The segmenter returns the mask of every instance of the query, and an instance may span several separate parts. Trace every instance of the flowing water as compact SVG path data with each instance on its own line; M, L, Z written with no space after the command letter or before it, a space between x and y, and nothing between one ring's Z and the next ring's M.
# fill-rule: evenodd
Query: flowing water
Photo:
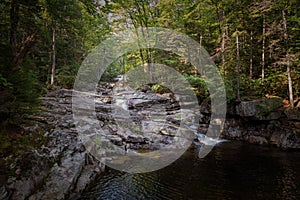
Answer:
M251 200L262 199L277 199L284 200L295 199L300 199L300 152L284 152L278 149L245 144L238 142L225 142L217 145L209 155L202 159L198 159L197 147L191 147L182 157L172 164L160 170L148 173L140 174L130 174L107 168L105 172L83 193L81 199L114 199L118 200L125 199L131 200L138 199L219 199L247 199Z

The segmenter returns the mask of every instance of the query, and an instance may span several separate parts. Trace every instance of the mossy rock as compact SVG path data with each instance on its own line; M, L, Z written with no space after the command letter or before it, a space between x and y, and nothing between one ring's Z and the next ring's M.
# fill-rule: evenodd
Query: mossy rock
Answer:
M156 84L151 86L151 90L155 93L163 94L166 93L171 93L171 90L168 88L164 86L159 84Z
M284 111L284 112L286 115L288 119L289 120L300 121L300 108L296 107L298 108L289 108Z
M264 99L249 101L243 101L238 105L236 107L236 114L242 117L249 117L254 118L258 120L272 120L280 118L281 116L282 111L280 109L282 106L282 100L279 98L266 98L268 99Z

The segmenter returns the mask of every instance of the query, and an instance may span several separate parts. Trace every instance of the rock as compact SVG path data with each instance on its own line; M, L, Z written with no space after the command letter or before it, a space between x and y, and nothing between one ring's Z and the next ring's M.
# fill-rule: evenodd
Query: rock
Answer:
M278 119L281 115L281 113L277 113L279 108L283 105L280 98L271 98L267 99L249 101L244 101L240 103L240 104L236 106L236 114L242 117L251 117L258 120L271 120Z
M207 99L203 101L200 106L200 112L204 114L210 114L211 112L211 103L210 99Z
M270 144L276 145L277 147L293 149L299 149L300 147L300 134L288 133L283 130L279 131L281 132L277 131L273 133L271 138L270 139Z
M300 121L298 122L292 122L292 126L296 127L295 128L300 130Z
M148 106L153 103L153 100L145 99L132 99L130 100L129 101L129 107L134 108L143 107Z
M286 115L289 121L290 120L300 121L300 108L289 108L284 111L284 112Z
M256 136L250 135L248 138L248 140L250 143L263 145L268 144L268 142L266 138L260 136Z
M274 132L271 137L269 143L272 145L276 145L274 146L280 147L282 142L282 139L283 135L282 134L278 132Z
M70 154L66 154L66 155L63 159L62 157L62 161L61 165L56 164L51 170L48 177L47 177L45 185L35 194L31 195L28 200L43 199L50 199L54 197L54 195L56 199L65 199L65 198L76 182L84 165L85 165L85 155L80 153L76 154L71 156Z
M169 136L164 136L163 138L162 136L161 142L164 144L171 144L173 141L171 137Z
M110 137L110 141L114 144L119 146L123 146L124 145L123 142L122 138L118 137L119 136L111 135L113 136L108 136L109 139Z
M3 185L1 185L0 188L0 200L8 200L9 198L9 194L5 186Z
M126 140L127 143L145 143L145 139L143 137L134 135L129 135Z
M242 136L242 132L239 127L229 127L228 131L227 129L227 133L226 135L233 139L236 138L236 139L241 137Z
M299 134L289 133L287 134L286 134L282 141L281 147L285 148L294 149L299 149L300 147L300 138Z
M267 120L267 121L274 120L281 118L283 112L280 110L276 110L278 111L273 111L268 114L265 116L260 117L260 119Z
M104 170L104 165L95 160L90 153L93 147L88 145L84 146L80 140L77 131L94 136L104 136L103 145L110 143L120 146L126 145L132 152L143 150L157 150L172 144L176 139L175 135L183 118L189 116L189 113L179 113L180 106L172 93L158 94L148 92L148 88L143 89L148 93L127 90L120 85L112 92L114 84L99 83L98 90L101 95L89 94L83 97L81 106L82 116L92 110L93 106L89 105L92 98L95 103L97 120L87 117L82 119L86 123L73 121L71 99L73 94L80 95L81 93L68 90L60 90L52 92L42 98L43 104L50 111L36 117L36 121L50 127L45 133L48 142L39 149L34 150L24 157L20 156L19 159L29 158L33 164L27 169L22 168L16 161L12 168L22 177L18 178L10 177L6 185L7 192L0 187L0 196L6 197L8 193L12 192L11 199L52 199L79 198L78 194L95 178L97 174ZM276 99L265 99L248 102L242 102L236 107L236 112L230 111L231 118L226 120L223 135L228 138L242 140L257 144L272 144L285 148L300 148L300 135L294 134L293 130L299 128L299 113L293 110L285 112L289 120L281 120L283 112L278 109L282 103ZM204 133L208 130L210 119L210 104L208 99L201 106L200 126L189 125L194 129ZM111 113L112 107L125 110L127 115L122 112ZM40 130L40 127L25 127L26 131ZM123 103L115 99L124 99ZM124 102L129 105L124 106ZM279 124L273 123L275 120ZM110 158L104 157L104 160Z
M11 199L54 199L64 199L73 191L82 191L93 179L103 168L99 168L99 162L87 163L85 158L88 154L82 144L79 140L72 114L71 100L73 92L70 90L58 90L50 93L42 98L42 105L49 109L49 112L44 112L30 118L38 122L36 127L24 127L24 131L31 133L33 131L45 132L46 142L39 149L35 149L30 152L26 152L26 155L20 155L20 163L23 164L22 160L28 160L31 164L27 166L23 166L16 162L14 169L17 174L21 177L19 178L10 177L7 182L7 189L11 194ZM81 127L83 131L91 132L94 128L94 124L86 124L87 127ZM85 169L87 165L89 169L92 169L89 178L81 173L86 174ZM87 98L94 98L95 96L91 95ZM47 126L47 131L42 128ZM44 124L42 127L40 123Z
M151 91L151 90L150 86L146 85L142 85L144 86L141 86L140 90L145 93L149 91Z
M180 125L181 121L181 117L171 116L167 116L166 120L176 125Z
M74 191L73 189L74 194L78 194L82 192L87 186L91 181L92 180L94 179L98 172L95 173L95 169L94 165L89 165L85 166L81 173L79 178L78 179Z
M246 118L246 121L242 118L227 118L225 124L224 130L221 135L221 137L229 139L233 139L242 140L251 143L255 144L266 145L270 144L281 148L296 149L300 148L299 143L300 145L300 130L296 128L294 124L297 121L287 121L287 119L282 120L282 115L279 121L277 118L276 120L268 121L262 120L250 120Z
M176 102L172 103L166 107L167 112L168 111L179 110L181 108L179 102Z
M11 198L11 199L18 200L22 200L27 198L32 192L35 188L35 184L33 180L24 177L20 179L22 180L15 180L10 184L8 184L8 188L13 192ZM13 190L14 189L16 190Z
M163 135L169 135L169 133L164 129L159 131L161 132L160 133Z
M159 133L163 135L170 136L174 137L177 133L177 128L169 126L167 127L162 127L159 132ZM195 127L194 129L196 129Z

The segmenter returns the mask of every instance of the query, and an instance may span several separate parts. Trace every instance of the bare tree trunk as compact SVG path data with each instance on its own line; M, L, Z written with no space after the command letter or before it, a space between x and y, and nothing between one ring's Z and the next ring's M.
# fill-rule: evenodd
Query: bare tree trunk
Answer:
M126 72L125 66L126 62L126 54L124 54L122 58L123 58L122 61L122 69L124 75Z
M290 104L293 108L294 104L293 93L292 83L291 74L291 71L290 62L288 61L287 66L287 70L288 82L288 86L289 96ZM289 55L286 56L288 56L288 60L289 60Z
M251 30L250 35L250 63L249 70L249 74L252 79L253 75L253 30Z
M54 19L52 21L52 51L51 68L51 80L50 84L53 85L54 83L55 72L56 62L56 23Z
M222 20L225 24L224 31L223 29L222 36L222 43L221 47L222 55L222 69L225 76L226 74L225 63L226 61L225 56L226 42L228 35L228 25L225 17L225 13L223 9Z
M283 24L284 30L284 37L286 53L287 65L287 70L288 82L288 86L289 96L290 104L293 108L294 104L293 93L292 82L291 75L290 58L289 52L288 35L287 27L286 12L284 8L282 11Z
M265 75L264 70L265 72L265 39L266 25L265 14L263 14L263 33L262 38L263 36L262 41L262 61L261 66L262 64L261 74L262 82L264 82Z
M201 55L202 51L201 53L202 49L202 44L203 36L201 32L199 39L200 46L199 53L199 64L201 71L200 70L201 75L205 75L203 74L204 70L203 72L202 59L202 53ZM196 68L194 66L195 70L194 68L195 72L194 71L195 76L196 76L198 72Z
M224 56L225 48L225 41L226 33L224 29L222 32L222 38L221 49L222 59L222 63L221 67L222 65L222 70L224 73L225 74L224 66L225 64L225 54Z
M239 41L238 30L236 30L236 43L237 59L237 70L238 74L237 81L237 88L238 86L237 93L237 99L238 101L242 100L240 98L240 61L239 46Z

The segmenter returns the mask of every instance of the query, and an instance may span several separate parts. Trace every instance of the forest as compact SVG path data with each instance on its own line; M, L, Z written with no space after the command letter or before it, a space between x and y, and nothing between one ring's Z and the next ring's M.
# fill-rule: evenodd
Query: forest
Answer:
M0 200L15 199L195 199L299 199L300 173L300 0L0 0ZM220 79L205 79L206 74L192 64L198 52L188 45L178 47L173 40L168 41L170 46L187 50L187 58L173 52L156 48L136 48L121 55L107 67L100 65L105 63L106 48L103 42L129 29L136 33L147 33L153 27L171 30L193 39L199 49L205 49ZM133 90L117 85L123 77L141 66L140 77L147 79L146 72L151 72L148 63L167 66L177 73L161 73L160 76L172 79L186 91L187 86L196 100L183 95L178 98L173 90L159 81L139 86ZM76 90L76 84L82 68L91 54L104 58L99 66L106 69L100 79L92 69L86 68L88 80L93 82L89 86L98 90L93 93L88 90ZM124 166L126 170L112 167L109 163ZM101 49L105 53L93 54L95 49ZM143 161L136 165L133 161L137 157ZM218 96L226 90L226 98ZM217 89L213 91L209 90L214 83ZM157 72L165 70L157 67ZM159 166L160 162L169 164Z
M113 0L30 0L26 1L16 0L2 0L0 4L1 9L0 50L1 54L0 69L0 84L1 98L0 117L2 122L8 119L15 119L25 113L34 111L39 105L39 97L53 90L61 88L72 88L78 70L82 62L89 52L107 38L129 27L136 29L140 27L164 27L187 35L199 42L200 46L206 49L217 66L225 82L227 101L249 100L272 96L277 96L283 98L287 106L297 106L300 94L300 0L241 0L237 1L229 0ZM111 65L102 80L108 81L136 66L148 62L165 64L175 69L185 76L198 96L203 97L208 96L205 86L205 82L201 76L188 61L168 52L160 52L153 49L141 49L137 52L130 52ZM162 87L156 86L154 90L158 90Z

